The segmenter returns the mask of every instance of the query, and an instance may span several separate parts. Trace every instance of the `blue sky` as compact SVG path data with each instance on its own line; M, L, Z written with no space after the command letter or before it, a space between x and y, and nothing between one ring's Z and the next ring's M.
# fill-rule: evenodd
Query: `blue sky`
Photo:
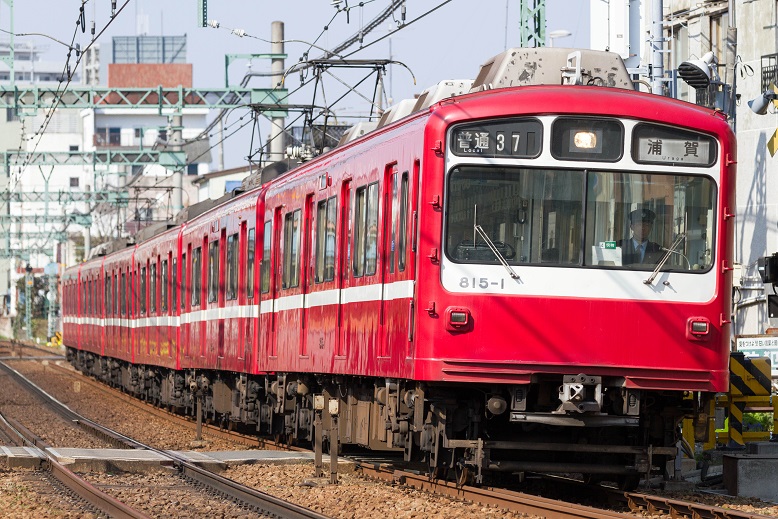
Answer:
M82 34L77 24L82 0L15 1L15 33L41 33L66 43L75 40L83 49L91 42L90 27L94 19L101 47L101 62L110 62L111 37L139 34L139 30L151 35L187 35L188 61L194 64L194 85L203 88L224 87L224 55L230 54L269 53L271 21L284 21L285 40L301 40L323 48L332 48L357 33L388 5L388 0L365 1L362 7L355 0L340 0L340 8L351 7L349 11L338 11L329 0L289 0L276 2L228 0L208 1L208 18L218 20L220 29L197 27L197 0L132 0L111 20L110 0L89 0L84 7L86 32ZM402 29L390 18L364 37L363 49L353 45L346 53L353 59L386 59L390 56L408 67L391 66L385 87L394 102L407 98L444 79L473 79L484 61L508 47L519 45L519 0L483 0L479 2L464 0L407 0L406 5L406 27ZM574 35L555 41L555 46L588 46L588 0L547 0L547 30L567 29ZM248 126L227 140L225 167L242 166L249 151L250 131ZM337 79L352 84L362 78L362 73L337 71L338 78L326 78L325 91L316 93L319 101L324 94L331 103L343 90ZM309 57L318 58L322 52L301 42L286 43L287 66L294 64L309 49ZM37 44L48 47L47 59L65 61L68 48L42 36L30 36ZM358 96L353 94L337 105L340 115L366 113L368 104ZM238 59L230 67L230 80L237 85L247 69L248 61ZM289 99L290 104L311 103L313 92L308 86ZM0 29L9 30L8 6L4 2L0 11ZM250 64L253 71L269 71L269 62L256 61ZM254 78L248 86L270 87L268 79ZM291 90L299 86L299 74L288 78L287 87ZM368 80L361 89L362 95L371 96L373 82ZM242 29L247 35L239 38L232 29ZM237 121L242 114L235 113L227 121ZM125 4L125 0L117 0L117 11ZM445 5L419 19L440 4ZM385 36L383 40L371 45L372 41Z

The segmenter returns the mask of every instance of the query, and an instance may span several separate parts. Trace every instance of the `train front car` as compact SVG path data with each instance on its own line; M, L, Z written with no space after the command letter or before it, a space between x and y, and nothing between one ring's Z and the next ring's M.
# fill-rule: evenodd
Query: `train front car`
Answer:
M415 379L425 381L407 401L412 406L424 392L424 424L414 412L418 441L435 469L455 468L480 480L484 470L511 471L576 472L632 487L647 473L661 473L675 454L681 418L694 416L704 424L703 404L714 392L727 390L735 160L735 139L723 116L691 104L620 88L620 65L602 64L608 53L577 54L580 70L545 60L520 59L509 51L480 76L510 82L528 70L557 76L557 85L495 89L448 100L435 107L425 136L429 142L421 193ZM610 87L559 85L559 70L573 83L610 83Z

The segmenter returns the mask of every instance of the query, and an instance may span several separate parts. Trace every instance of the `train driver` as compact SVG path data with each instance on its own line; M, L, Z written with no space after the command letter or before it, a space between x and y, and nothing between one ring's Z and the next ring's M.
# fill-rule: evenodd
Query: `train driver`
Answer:
M631 238L626 239L619 242L622 252L622 265L641 264L656 264L663 255L660 244L649 240L649 236L652 230L656 215L651 209L644 208L632 211L629 215L630 227L632 234Z

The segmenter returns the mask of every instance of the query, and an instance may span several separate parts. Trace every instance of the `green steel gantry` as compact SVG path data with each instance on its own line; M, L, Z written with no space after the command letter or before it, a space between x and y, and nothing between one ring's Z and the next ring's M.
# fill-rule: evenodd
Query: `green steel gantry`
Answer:
M521 47L544 47L546 38L546 27L545 0L521 0L520 5L520 39Z

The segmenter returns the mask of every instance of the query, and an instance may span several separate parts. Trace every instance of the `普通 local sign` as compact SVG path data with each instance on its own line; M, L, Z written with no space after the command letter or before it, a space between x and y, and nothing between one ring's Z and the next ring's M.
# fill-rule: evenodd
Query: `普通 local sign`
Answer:
M773 378L778 377L778 336L768 335L746 335L736 337L737 350L749 357L766 357L770 359L771 367L771 374Z

